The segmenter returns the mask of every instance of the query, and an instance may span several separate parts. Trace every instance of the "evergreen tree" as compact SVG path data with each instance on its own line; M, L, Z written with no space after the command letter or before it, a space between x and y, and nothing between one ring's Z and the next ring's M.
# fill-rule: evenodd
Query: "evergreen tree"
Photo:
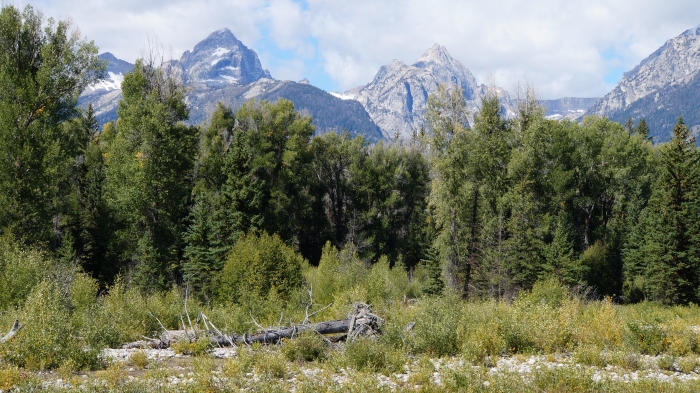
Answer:
M81 115L76 123L78 130L77 134L82 136L83 144L80 148L80 154L76 160L76 171L74 179L75 194L76 198L73 229L74 247L76 258L83 268L104 283L109 283L117 273L116 264L109 252L109 246L112 228L109 213L104 196L105 172L104 154L106 150L106 138L100 138L97 121L91 103L85 113Z
M674 135L671 141L662 146L660 154L660 166L648 207L647 220L644 221L646 234L643 249L643 261L648 279L647 287L650 298L669 304L685 304L698 301L698 295L700 256L692 242L696 236L692 231L698 216L697 203L693 198L693 192L698 186L698 156L694 139L680 117L674 129Z
M178 279L180 259L183 247L182 241L191 191L192 173L196 151L197 129L183 124L189 114L184 101L184 90L166 68L158 68L152 59L149 63L140 58L135 64L134 71L126 75L122 84L123 98L119 105L116 133L107 153L105 195L110 209L118 226L112 247L118 251L122 262L129 268L135 282L143 288L154 290L165 288Z
M640 134L641 135L646 139L653 140L653 137L649 137L650 130L645 119L643 118L642 118L636 127L636 133Z
M185 277L197 289L208 286L213 273L221 270L230 250L242 235L252 232L278 233L283 240L296 244L309 209L308 188L310 166L309 139L313 132L310 118L300 117L289 100L279 100L274 104L264 101L258 103L248 102L234 114L231 109L219 104L213 113L210 124L202 134L196 166L196 182L193 192L195 202L191 212L191 223L185 235L186 248L183 266Z

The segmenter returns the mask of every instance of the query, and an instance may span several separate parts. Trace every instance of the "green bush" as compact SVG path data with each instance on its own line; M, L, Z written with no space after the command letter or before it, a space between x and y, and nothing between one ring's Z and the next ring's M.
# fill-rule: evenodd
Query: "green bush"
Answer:
M400 267L390 268L390 262L386 256L381 256L377 262L371 268L365 282L365 287L367 291L367 299L368 303L376 305L401 300L405 290L408 286L408 277L404 269Z
M230 252L224 267L218 277L219 287L218 291L219 299L224 302L232 301L242 303L250 293L264 298L274 289L282 299L288 299L292 291L301 285L303 280L302 273L303 259L282 241L278 235L270 236L265 233L261 235L249 234L240 238Z
M534 304L542 302L553 308L559 307L568 296L568 289L563 285L562 285L558 279L553 277L537 281L530 292L523 296L524 300L530 303Z
M404 354L370 338L360 338L346 345L345 349L340 358L336 360L341 366L350 367L356 370L361 371L387 373L394 373L402 370Z
M33 250L23 250L6 235L0 237L0 289L0 310L8 310L20 306L38 283L47 278L52 269L52 264L49 258L41 252Z
M659 326L629 322L627 325L626 341L633 349L643 354L658 355L664 351L665 332Z
M318 334L314 332L305 332L291 340L286 340L282 348L282 352L288 361L316 361L325 359L327 354L328 346L327 342Z
M183 339L179 340L172 345L172 348L175 353L186 355L197 356L201 356L205 354L208 350L212 348L212 344L211 340L207 337L201 337L191 341L187 339Z
M66 304L66 300L55 284L44 280L33 289L20 313L20 320L26 325L14 338L0 347L0 358L18 366L33 369L54 369L69 361L73 363L78 369L94 369L99 365L98 358L99 349L86 348L78 338L79 334L72 329L69 312Z
M453 355L459 353L458 333L463 303L455 293L448 293L444 296L439 298L426 298L420 301L412 333L409 337L411 350L415 353L424 353L439 357Z

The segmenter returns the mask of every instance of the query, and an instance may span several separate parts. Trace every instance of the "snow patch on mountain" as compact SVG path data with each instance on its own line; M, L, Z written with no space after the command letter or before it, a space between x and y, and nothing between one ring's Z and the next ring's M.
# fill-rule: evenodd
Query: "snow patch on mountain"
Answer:
M342 100L353 100L357 97L353 94L349 94L334 92L330 92L328 93Z

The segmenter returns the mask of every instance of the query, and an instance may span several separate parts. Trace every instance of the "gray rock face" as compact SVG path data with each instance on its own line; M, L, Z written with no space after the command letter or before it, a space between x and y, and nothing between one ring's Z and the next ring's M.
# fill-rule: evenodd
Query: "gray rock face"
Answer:
M396 59L390 64L382 67L370 83L342 93L333 93L340 98L357 100L363 105L374 121L381 129L386 139L398 134L402 138L409 138L415 130L419 129L423 123L429 95L437 90L440 83L452 87L458 86L463 90L468 107L472 115L480 109L482 97L486 94L488 88L482 85L478 85L472 73L461 63L449 55L445 47L435 44L425 52L421 58L412 65L407 65ZM511 101L506 90L496 88L507 115L513 115Z
M206 122L219 101L235 109L250 99L275 101L280 98L290 99L301 113L312 116L317 133L348 130L353 135L364 135L368 141L375 142L382 139L381 131L358 102L339 99L322 90L310 85L307 79L298 82L273 80L268 71L263 69L256 53L244 45L226 28L213 33L190 51L185 52L181 59L167 64L174 72L176 77L181 78L186 88L186 101L190 111L189 124L199 124ZM122 97L121 84L125 74L134 69L133 65L115 58L109 52L100 56L109 61L107 78L84 91L79 100L79 104L85 107L91 102L101 123L117 119L116 110Z
M233 35L230 30L225 28L210 34L207 38L196 45L192 51L186 51L175 65L181 68L185 83L199 83L214 87L230 84L246 85L262 78L272 79L269 71L263 69L256 53L248 48Z
M80 97L78 104L86 107L88 103L92 103L99 122L104 123L116 119L116 111L118 103L121 98L121 84L126 73L133 71L134 65L125 61L119 59L110 53L106 52L98 56L103 60L107 60L106 78L94 85L87 87Z
M628 114L636 120L643 117L647 118L656 116L655 111L670 106L671 102L657 102L656 106L651 104L660 93L668 97L671 90L677 93L672 95L679 98L690 93L681 91L695 80L700 72L700 26L686 31L677 37L669 40L661 47L645 59L632 70L624 74L617 86L590 109L587 113L610 117L615 120L619 120L617 115L623 113ZM643 108L634 108L644 103ZM660 125L668 123L664 120Z

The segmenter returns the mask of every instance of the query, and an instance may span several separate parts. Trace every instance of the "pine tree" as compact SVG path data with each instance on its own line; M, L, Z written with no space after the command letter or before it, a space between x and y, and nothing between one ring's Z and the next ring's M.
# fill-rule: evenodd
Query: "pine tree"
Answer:
M653 137L649 137L650 130L645 119L643 118L642 118L636 127L636 133L640 134L641 135L646 139L653 140Z
M182 237L185 227L191 191L192 173L196 151L198 130L183 123L188 116L183 89L166 68L158 68L152 59L149 63L140 58L135 64L134 71L126 75L122 84L123 98L119 105L116 134L107 151L105 192L108 205L118 226L112 247L119 252L123 265L128 268L134 281L143 288L151 290L163 289L179 279L179 261L183 250Z
M692 245L694 220L698 217L697 204L692 198L693 192L697 187L698 161L698 153L695 147L695 139L680 117L674 129L674 135L670 142L661 147L660 166L648 207L646 234L643 250L644 260L648 278L648 291L651 298L670 304L685 304L698 301L698 293L700 257Z

